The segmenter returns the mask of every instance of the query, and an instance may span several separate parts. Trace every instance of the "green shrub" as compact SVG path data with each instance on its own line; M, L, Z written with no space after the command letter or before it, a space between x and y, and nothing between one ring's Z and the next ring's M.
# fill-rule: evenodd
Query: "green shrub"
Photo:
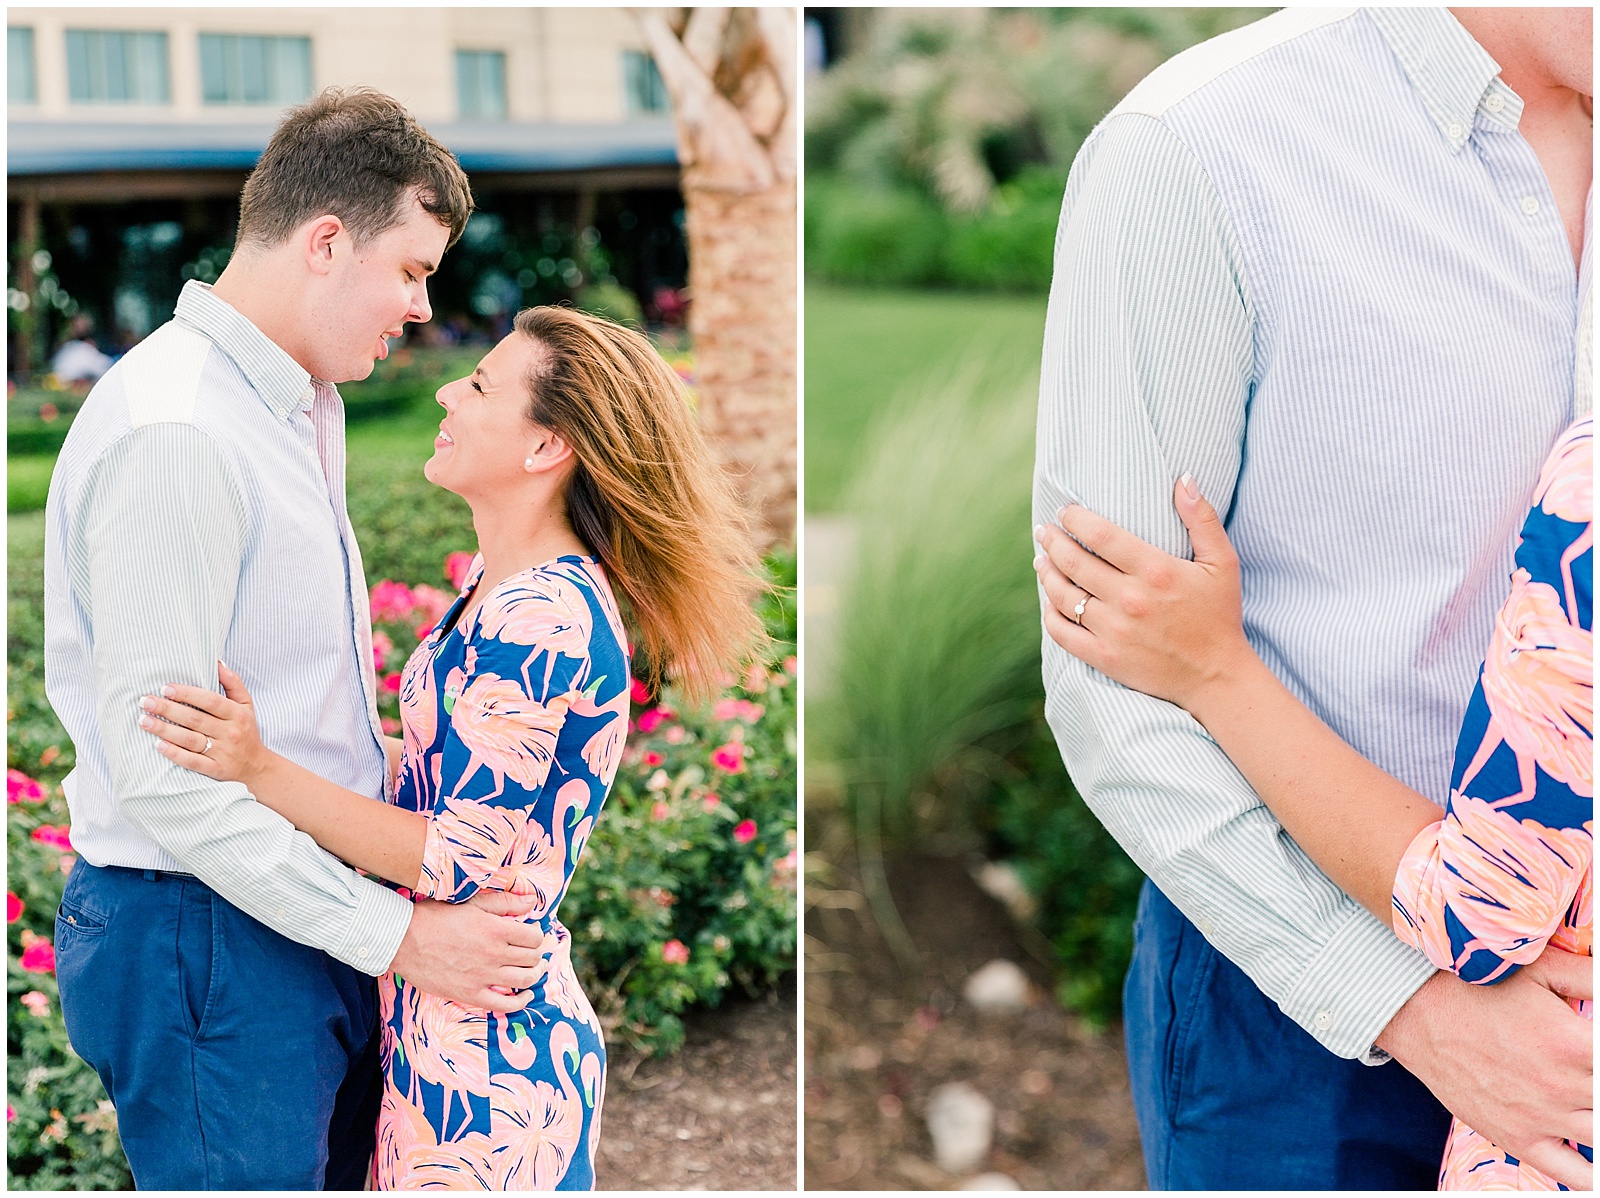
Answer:
M974 362L941 392L902 400L883 415L867 439L871 449L846 503L860 537L855 569L841 596L832 697L815 705L808 741L813 753L842 767L847 812L856 825L864 882L871 896L877 843L987 842L990 854L1013 864L1037 902L1036 925L1054 944L1061 1001L1100 1022L1115 1015L1131 949L1131 922L1142 875L1074 792L1044 717L1037 590L1028 557L1035 393L1029 378L978 384L985 372ZM893 916L874 903L893 942Z
M808 183L807 214L807 270L827 279L858 284L913 286L943 281L943 244L947 234L946 220L936 205L913 190L851 192L820 187L814 193Z

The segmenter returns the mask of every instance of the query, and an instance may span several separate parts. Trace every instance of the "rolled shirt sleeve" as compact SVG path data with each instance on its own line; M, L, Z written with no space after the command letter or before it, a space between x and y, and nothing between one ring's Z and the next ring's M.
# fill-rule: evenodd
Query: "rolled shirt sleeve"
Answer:
M1165 126L1144 114L1115 114L1092 137L1073 166L1058 232L1042 367L1033 515L1036 523L1055 520L1060 507L1075 500L1172 554L1192 555L1172 500L1173 484L1187 470L1225 516L1239 477L1254 368L1253 319L1248 280L1228 214L1197 160ZM1334 885L1286 834L1202 726L1174 705L1119 686L1043 638L1047 716L1075 784L1094 813L1163 892L1292 1019L1336 1055L1379 1063L1388 1058L1372 1042L1434 967Z
M235 472L210 436L188 424L162 423L135 429L109 447L90 473L69 539L69 567L91 613L99 723L119 808L130 822L221 896L272 929L374 976L387 969L409 925L412 907L405 898L351 870L277 813L256 802L243 784L216 781L174 765L156 750L157 739L139 727L138 699L172 683L218 689L216 666L229 631L249 530L247 510Z

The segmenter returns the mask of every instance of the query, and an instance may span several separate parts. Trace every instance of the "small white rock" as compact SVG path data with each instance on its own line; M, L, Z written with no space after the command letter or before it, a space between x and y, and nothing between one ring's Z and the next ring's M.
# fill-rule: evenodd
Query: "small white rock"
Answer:
M962 1185L962 1190L1020 1190L1020 1185L1016 1180L1006 1174L995 1172L979 1174Z
M1037 901L1015 868L1008 863L998 862L985 862L972 876L980 888L1005 906L1015 918L1025 921L1029 920L1037 913Z
M991 1145L994 1121L994 1108L988 1099L966 1082L954 1082L939 1086L931 1094L928 1105L927 1123L933 1144L936 1163L947 1173L960 1174L975 1168L983 1160Z
M1027 1008L1029 984L1026 974L1013 962L1003 959L996 959L988 962L968 977L963 988L963 996L973 1008L985 1015L1003 1015L1019 1012Z

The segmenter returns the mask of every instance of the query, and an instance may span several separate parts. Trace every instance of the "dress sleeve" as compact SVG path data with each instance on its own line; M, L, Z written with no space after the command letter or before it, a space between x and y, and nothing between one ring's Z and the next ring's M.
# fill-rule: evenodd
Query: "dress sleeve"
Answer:
M464 662L446 676L442 701L447 728L440 763L439 784L426 835L418 894L459 903L482 889L540 895L535 916L553 908L565 882L564 830L554 815L556 795L566 786L588 787L583 781L568 778L557 762L557 748L570 706L592 685L589 644L593 621L583 594L570 580L538 572L501 583L471 619Z
M1493 984L1533 960L1567 927L1566 948L1587 951L1587 934L1577 931L1592 900L1593 757L1592 546L1592 421L1575 424L1551 452L1519 542L1510 593L1499 614L1459 740L1445 818L1418 833L1400 863L1393 891L1397 935L1470 982Z

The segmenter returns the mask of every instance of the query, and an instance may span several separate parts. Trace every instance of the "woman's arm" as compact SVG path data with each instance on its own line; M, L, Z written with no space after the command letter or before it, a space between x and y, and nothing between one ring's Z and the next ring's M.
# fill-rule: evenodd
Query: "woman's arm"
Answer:
M401 738L385 736L383 740L389 777L392 784L397 786L403 758L403 749L404 743Z
M1035 533L1045 552L1035 563L1047 595L1045 630L1061 647L1120 683L1183 706L1206 728L1294 840L1334 882L1375 915L1394 926L1393 887L1400 861L1419 831L1440 819L1440 807L1363 758L1314 714L1268 670L1243 635L1238 562L1215 512L1186 478L1176 489L1177 507L1191 533L1195 561L1175 559L1079 506L1063 509L1062 528L1042 526Z
M345 789L265 748L257 732L251 699L238 676L220 662L218 671L225 695L201 688L174 685L163 688L163 698L144 697L141 725L159 738L158 750L179 765L210 777L244 783L260 803L278 812L323 848L353 866L414 890L419 883L428 818ZM394 752L386 738L386 755L393 766Z

